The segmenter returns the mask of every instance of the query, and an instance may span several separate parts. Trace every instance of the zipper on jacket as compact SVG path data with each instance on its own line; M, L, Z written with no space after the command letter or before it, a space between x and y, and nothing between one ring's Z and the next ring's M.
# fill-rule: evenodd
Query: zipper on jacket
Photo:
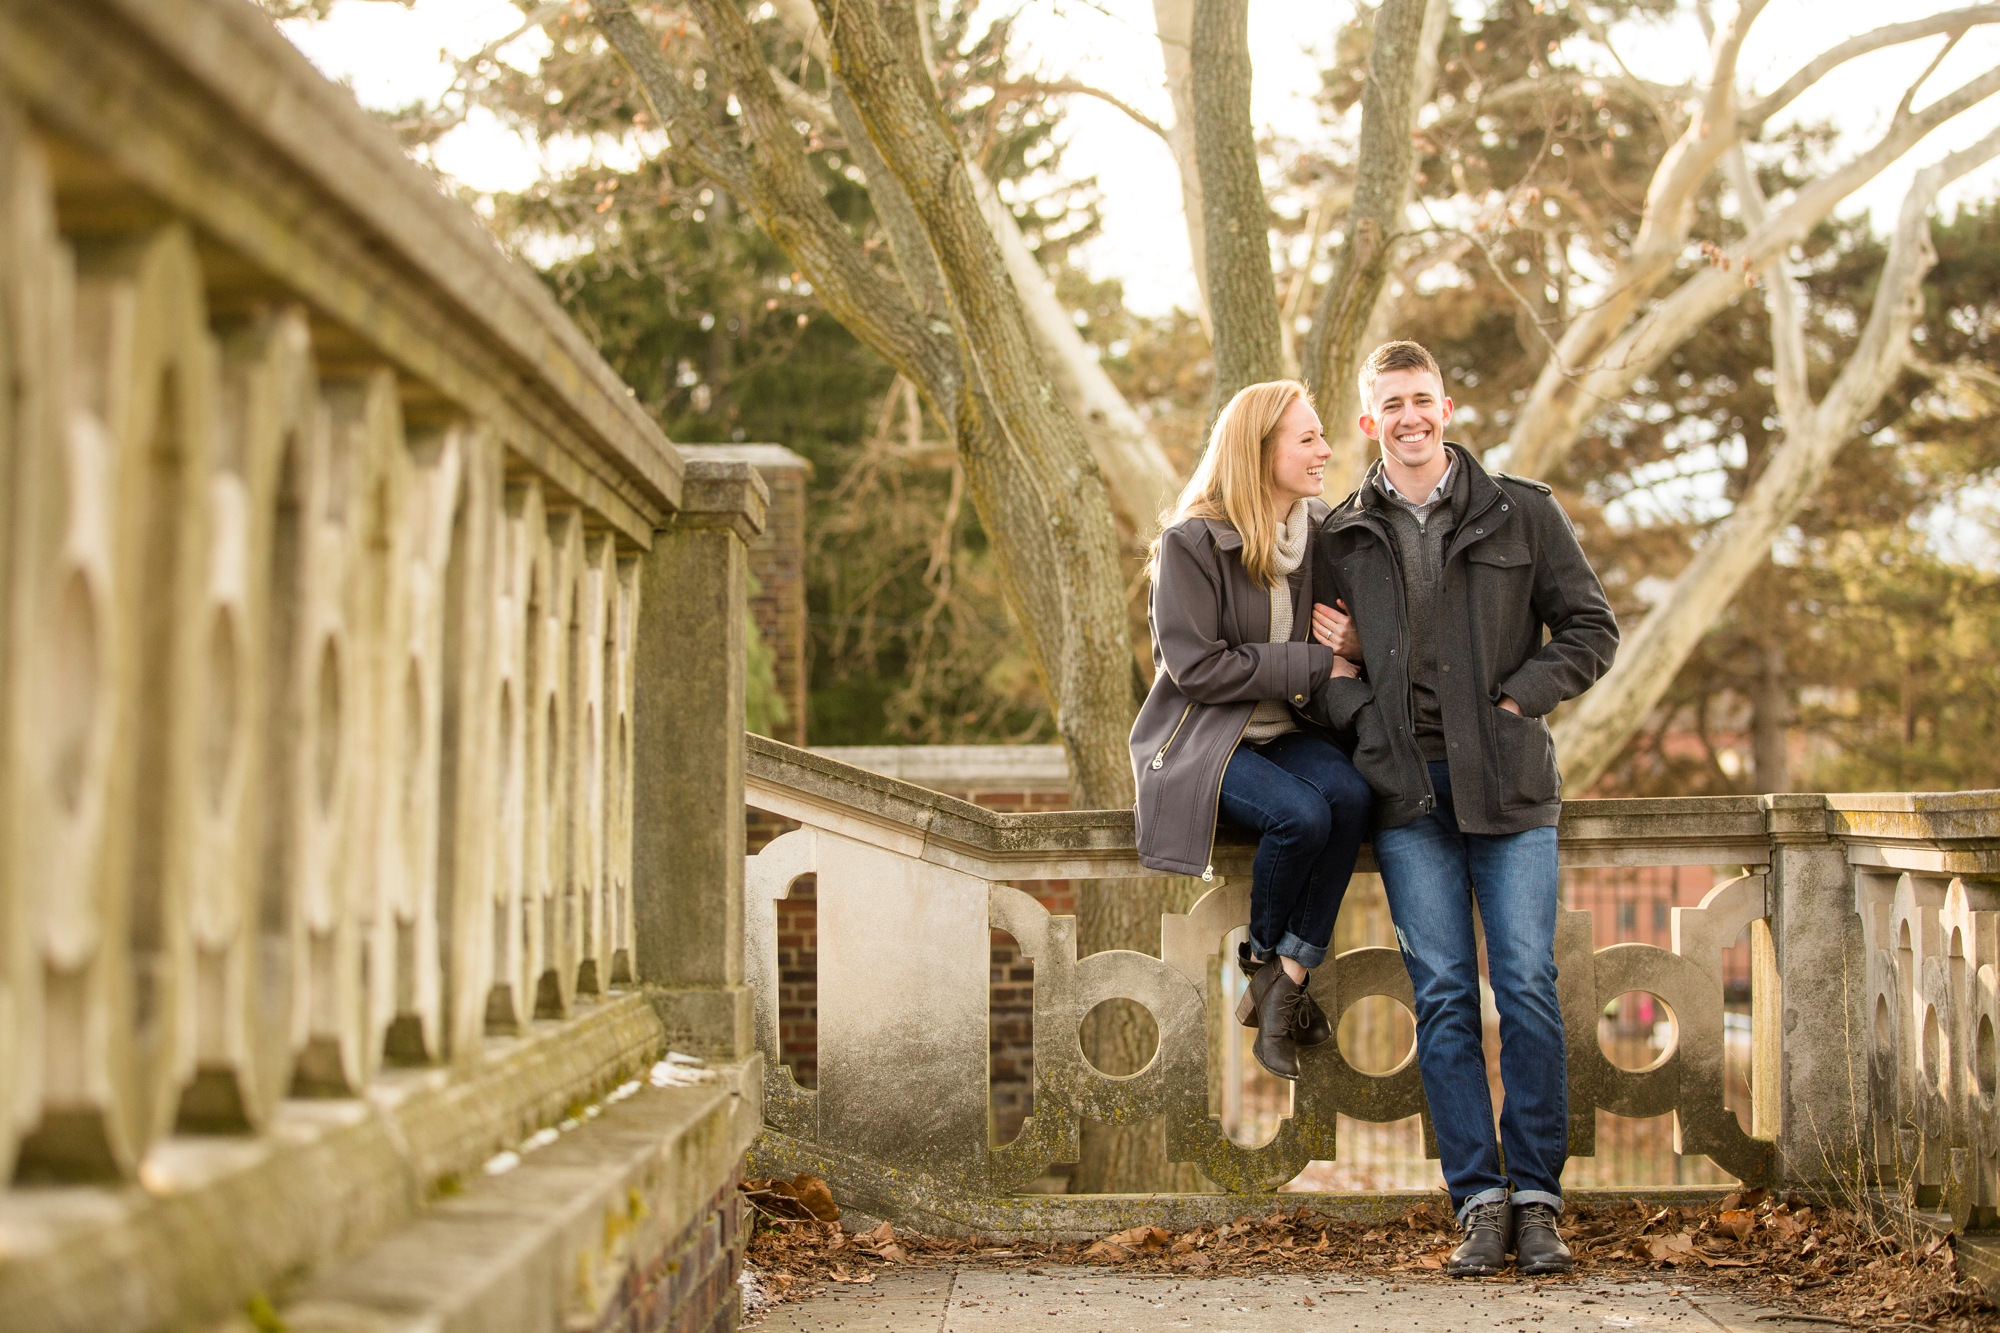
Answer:
M1219 825L1219 807L1223 778L1226 777L1227 759L1225 759L1223 774L1219 775L1215 799L1215 806L1211 823L1211 840L1205 867L1200 878L1205 884L1214 882L1213 849ZM1231 756L1241 743L1243 734L1247 731L1250 715L1246 715L1243 725L1239 730L1238 741L1232 744L1229 752Z
M1195 701L1190 700L1180 719L1164 744L1160 747L1150 765L1152 769L1157 770L1161 768L1166 754L1190 715L1195 705Z

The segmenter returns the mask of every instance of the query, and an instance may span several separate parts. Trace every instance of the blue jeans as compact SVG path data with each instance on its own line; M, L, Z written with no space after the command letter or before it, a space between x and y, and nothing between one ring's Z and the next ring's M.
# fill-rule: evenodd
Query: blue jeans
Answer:
M1438 802L1431 813L1413 823L1377 832L1374 846L1403 957L1413 983L1416 1004L1418 1060L1453 1207L1461 1219L1470 1205L1501 1199L1561 1207L1560 1177L1566 1160L1568 1133L1566 1050L1553 947L1559 899L1557 829L1549 826L1510 835L1463 834L1458 829L1446 763L1427 765ZM1500 1020L1503 1108L1497 1144L1484 1057L1473 905L1475 895L1486 942L1490 979Z
M1239 744L1226 766L1221 788L1220 816L1228 822L1261 833L1252 874L1250 941L1257 958L1290 957L1310 971L1325 960L1338 910L1366 834L1372 803L1371 789L1344 753L1325 739L1303 732L1292 732L1261 745Z

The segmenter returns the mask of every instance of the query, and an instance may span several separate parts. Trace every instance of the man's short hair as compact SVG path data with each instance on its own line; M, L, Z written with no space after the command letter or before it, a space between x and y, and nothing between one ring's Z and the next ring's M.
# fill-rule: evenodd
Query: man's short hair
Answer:
M1438 363L1427 349L1415 341L1399 340L1386 343L1377 348L1365 359L1358 373L1358 382L1363 410L1373 412L1372 388L1382 373L1399 370L1424 370L1437 377L1442 386L1443 376Z

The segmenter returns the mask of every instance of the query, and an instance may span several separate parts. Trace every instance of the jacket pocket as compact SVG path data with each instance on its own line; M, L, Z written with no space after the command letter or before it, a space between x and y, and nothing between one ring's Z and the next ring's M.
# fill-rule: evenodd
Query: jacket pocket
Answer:
M1355 746L1351 758L1355 767L1378 797L1394 797L1408 786L1407 782L1398 780L1395 757L1382 709L1371 701L1360 708L1354 716Z
M1527 567L1531 562L1531 553L1528 544L1520 542L1502 542L1489 540L1469 546L1466 550L1466 559L1471 563L1500 568Z
M1169 751L1185 726L1195 706L1194 702L1190 701L1185 708L1179 720L1165 742L1158 749L1151 761L1150 766L1154 771L1162 768Z
M1560 782L1551 733L1542 718L1524 718L1496 705L1492 709L1496 743L1493 751L1497 768L1495 789L1500 795L1500 809L1507 810L1552 803L1560 797Z

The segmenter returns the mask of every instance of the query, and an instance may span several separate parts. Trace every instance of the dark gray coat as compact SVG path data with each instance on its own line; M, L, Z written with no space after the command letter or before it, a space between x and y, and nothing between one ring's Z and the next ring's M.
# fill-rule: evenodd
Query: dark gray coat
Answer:
M1294 613L1290 642L1270 643L1270 592L1254 583L1241 562L1242 539L1231 523L1191 518L1167 528L1160 537L1149 609L1156 675L1129 738L1135 774L1137 849L1143 865L1166 872L1210 877L1222 774L1259 700L1281 700L1302 707L1332 672L1332 650L1310 639L1315 541L1328 506L1309 500L1311 523L1305 557L1289 581Z
M1437 687L1449 755L1453 800L1462 832L1505 835L1558 822L1561 784L1545 714L1591 686L1610 666L1619 640L1615 617L1563 510L1543 484L1487 471L1466 450L1451 444L1468 486L1463 516L1447 547L1436 617ZM1364 679L1332 678L1313 695L1305 714L1332 731L1376 793L1378 826L1397 827L1421 817L1435 805L1435 795L1415 736L1408 674L1409 636L1401 562L1382 510L1393 503L1375 483L1378 460L1359 489L1331 511L1314 546L1315 584L1322 603L1344 598L1362 642ZM1503 695L1515 699L1524 717L1497 707Z

